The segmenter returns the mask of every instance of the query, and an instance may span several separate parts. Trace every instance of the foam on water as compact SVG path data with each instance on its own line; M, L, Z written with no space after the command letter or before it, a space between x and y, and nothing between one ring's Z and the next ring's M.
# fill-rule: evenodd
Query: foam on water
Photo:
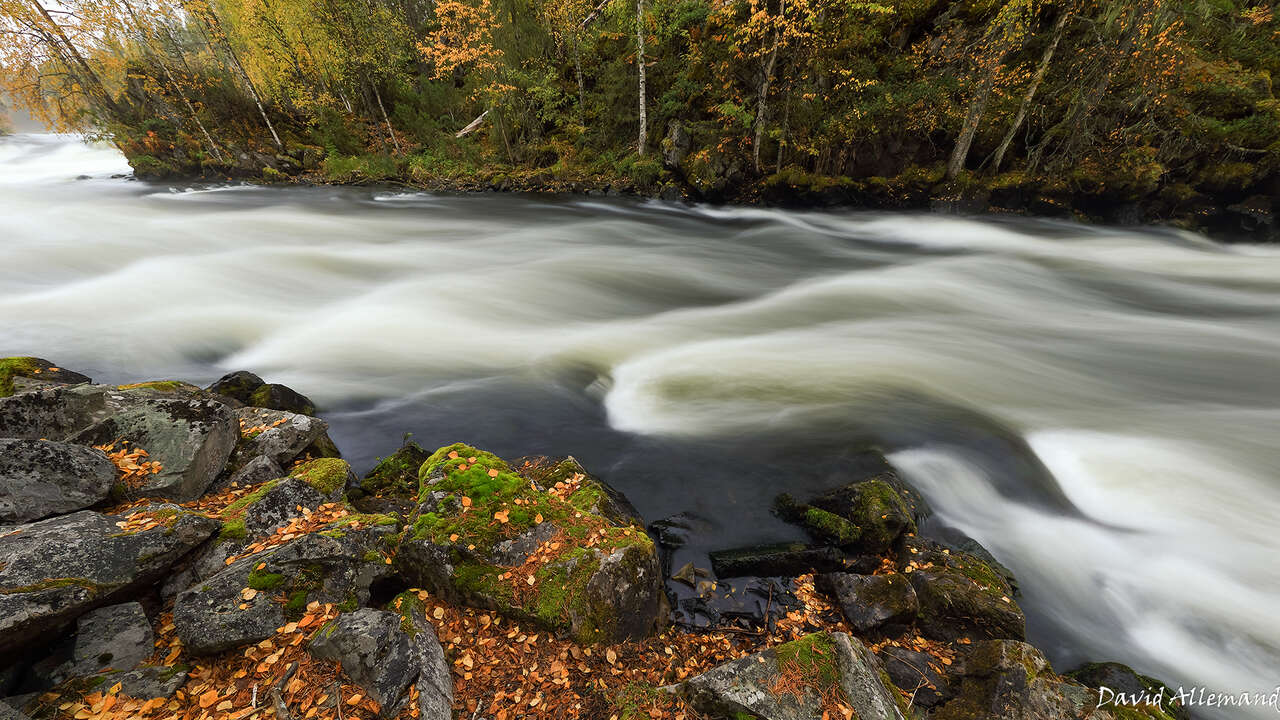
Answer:
M628 438L665 439L724 462L746 450L767 455L757 438L833 451L856 438L880 441L946 521L983 542L1019 575L1037 641L1047 643L1059 666L1084 659L1118 659L1173 682L1234 691L1270 689L1280 666L1280 541L1280 371L1280 252L1268 247L1224 247L1182 233L1084 227L1060 222L675 206L652 202L439 195L327 188L169 187L109 178L125 169L118 154L59 137L23 136L0 142L0 355L39 354L105 379L140 380L169 375L203 381L242 367L296 387L322 402L355 458L369 458L399 444L401 427L425 419L474 429L482 418L512 448L529 451L524 435L600 444L588 451L645 507L710 506L765 498L799 480L771 471L749 481L768 485L742 497L694 465L674 463L660 473L627 471L640 460L610 454ZM734 509L768 533L767 509Z

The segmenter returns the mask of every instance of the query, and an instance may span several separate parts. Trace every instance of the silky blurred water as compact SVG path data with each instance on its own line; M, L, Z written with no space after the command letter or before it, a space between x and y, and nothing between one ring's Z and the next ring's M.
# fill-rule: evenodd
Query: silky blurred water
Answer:
M35 354L109 382L174 377L202 382L243 367L314 397L346 454L362 468L396 448L407 431L426 446L463 439L508 454L571 453L628 494L649 521L681 510L702 513L714 522L690 552L798 536L767 513L773 494L824 488L856 447L875 442L933 504L939 520L975 537L1018 574L1034 638L1063 671L1086 659L1116 659L1173 683L1231 692L1270 691L1280 684L1280 353L1280 249L1263 246L1220 246L1192 235L1028 220L970 220L938 216L695 208L647 202L495 195L450 196L339 188L171 187L132 181L120 155L63 137L24 135L0 139L0 355ZM1274 709L1226 713L1233 717L1274 717Z

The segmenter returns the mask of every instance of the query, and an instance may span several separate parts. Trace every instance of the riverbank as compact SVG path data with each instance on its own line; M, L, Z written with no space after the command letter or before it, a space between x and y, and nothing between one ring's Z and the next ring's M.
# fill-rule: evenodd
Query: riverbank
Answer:
M829 488L810 497L777 496L773 512L805 528L809 543L731 549L711 554L711 567L672 566L671 557L701 520L695 516L641 519L625 498L572 458L504 459L460 443L429 451L409 442L358 479L305 395L241 371L202 389L173 379L107 386L38 358L0 359L0 433L6 446L0 478L0 589L4 652L21 660L0 670L5 703L37 718L293 717L685 718L965 718L1184 718L1176 705L1099 706L1099 686L1126 693L1159 692L1160 684L1115 664L1091 665L1070 676L1059 675L1026 639L1016 580L972 539L945 545L917 533L930 510L877 450L864 449Z
M930 211L961 215L1017 215L1121 226L1161 225L1204 234L1222 242L1280 242L1280 174L1245 180L1229 177L1229 164L1206 168L1194 177L1134 176L1132 169L1083 162L1069 173L1050 176L1011 171L992 175L966 171L948 180L944 164L909 165L892 176L827 176L790 168L764 176L749 171L746 158L734 153L694 154L679 144L678 124L663 143L659 158L603 157L593 161L556 162L546 166L510 165L497 161L479 163L462 148L451 157L434 154L396 156L385 154L326 156L324 148L307 146L287 153L241 152L235 165L193 164L189 155L138 155L127 142L121 145L140 179L185 182L240 180L271 185L384 185L415 190L465 193L486 192L656 198L664 200L734 205L843 210Z

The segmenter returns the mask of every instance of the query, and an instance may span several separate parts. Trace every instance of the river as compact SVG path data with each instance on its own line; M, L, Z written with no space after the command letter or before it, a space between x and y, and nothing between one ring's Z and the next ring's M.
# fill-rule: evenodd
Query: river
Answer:
M429 448L460 439L504 454L569 453L628 494L647 520L692 510L716 521L693 551L799 537L767 511L774 494L823 488L853 448L877 442L947 524L981 541L1020 578L1031 637L1063 671L1087 659L1115 659L1176 685L1271 693L1280 675L1280 247L1232 245L1167 230L1093 227L1058 221L699 207L618 199L422 194L379 189L164 185L134 181L117 152L58 136L18 135L0 142L0 355L34 354L108 382L176 378L205 383L232 369L248 369L313 397L358 471L396 449L407 431ZM1275 717L1274 709L1223 715Z

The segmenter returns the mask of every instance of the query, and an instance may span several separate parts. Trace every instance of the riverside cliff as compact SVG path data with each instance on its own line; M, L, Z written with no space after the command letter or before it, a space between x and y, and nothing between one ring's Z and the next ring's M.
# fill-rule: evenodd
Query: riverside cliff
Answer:
M205 389L172 380L106 386L35 357L0 359L0 717L69 718L596 718L925 719L1185 718L1175 705L1100 706L1099 687L1133 696L1162 686L1120 665L1100 663L1060 676L1026 639L1015 579L975 542L946 546L916 534L929 509L874 448L861 452L838 484L812 498L777 497L776 513L806 528L812 542L713 552L709 568L668 565L694 517L641 519L627 500L572 458L503 459L460 442L430 452L409 442L360 478L345 461L307 397L246 372L232 373Z

